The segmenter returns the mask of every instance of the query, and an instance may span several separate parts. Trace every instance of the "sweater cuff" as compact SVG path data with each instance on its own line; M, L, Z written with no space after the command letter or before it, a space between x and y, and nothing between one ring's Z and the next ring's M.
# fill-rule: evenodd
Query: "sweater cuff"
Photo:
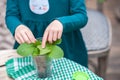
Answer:
M63 33L66 32L68 32L70 28L67 28L67 25L70 24L66 21L69 21L65 19L67 18L61 17L54 19L57 20L63 25Z
M21 23L17 23L12 26L16 26L9 31L11 32L13 36L15 35L15 31L18 26L22 24Z

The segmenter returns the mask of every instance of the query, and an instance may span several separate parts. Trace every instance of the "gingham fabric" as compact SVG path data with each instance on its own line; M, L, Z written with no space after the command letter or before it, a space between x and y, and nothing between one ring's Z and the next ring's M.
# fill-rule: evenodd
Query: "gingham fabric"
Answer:
M77 71L85 72L89 75L90 79L91 80L103 80L103 79L99 77L92 72L86 68L72 61L65 58L63 58L55 60L52 61L53 68L52 72L52 76L48 78L44 78L44 79L37 78L36 71L36 70L32 62L32 58L30 56L28 57L20 58L16 58L8 60L6 63L6 68L8 69L6 69L9 76L15 80L72 80L72 74Z

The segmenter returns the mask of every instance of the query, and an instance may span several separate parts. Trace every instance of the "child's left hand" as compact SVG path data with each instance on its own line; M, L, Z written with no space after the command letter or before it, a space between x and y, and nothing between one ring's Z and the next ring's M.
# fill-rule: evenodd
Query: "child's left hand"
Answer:
M49 24L44 33L42 41L42 48L45 48L47 40L50 44L51 43L54 41L56 41L56 40L61 38L63 30L63 26L61 22L57 20L55 20Z

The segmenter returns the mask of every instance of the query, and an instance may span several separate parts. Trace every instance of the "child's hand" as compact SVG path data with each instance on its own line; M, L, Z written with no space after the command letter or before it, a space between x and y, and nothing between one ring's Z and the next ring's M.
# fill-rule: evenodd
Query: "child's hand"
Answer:
M34 36L28 27L27 27L23 25L20 25L16 28L15 33L15 39L19 44L27 42L25 43L34 43L36 40Z
M63 26L58 20L54 20L53 22L49 24L49 25L46 29L43 36L42 43L42 48L45 48L47 40L50 44L51 43L54 41L56 41L56 40L61 38L63 30Z

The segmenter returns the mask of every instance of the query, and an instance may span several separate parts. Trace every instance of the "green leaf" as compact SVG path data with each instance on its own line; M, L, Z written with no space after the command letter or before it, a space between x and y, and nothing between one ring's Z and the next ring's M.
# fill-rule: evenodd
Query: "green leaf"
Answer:
M89 80L90 79L88 74L84 72L76 71L78 72L73 73L72 77L73 79L74 80Z
M35 48L32 54L32 56L39 56L40 50L37 48Z
M27 56L33 53L33 52L35 48L35 46L34 48L32 44L30 44L24 43L20 45L17 49L17 53L22 56Z
M40 46L42 42L41 40L37 40L35 41L37 42L33 43L36 48L39 44Z
M62 41L62 39L58 39L58 40L52 43L53 45L60 44Z
M39 55L43 55L48 54L51 50L52 45L50 44L46 44L46 47L44 48L42 48L42 45L38 45L37 47L40 51Z
M54 45L52 48L52 50L48 55L49 58L56 59L62 58L64 55L64 53L62 49L58 46Z

